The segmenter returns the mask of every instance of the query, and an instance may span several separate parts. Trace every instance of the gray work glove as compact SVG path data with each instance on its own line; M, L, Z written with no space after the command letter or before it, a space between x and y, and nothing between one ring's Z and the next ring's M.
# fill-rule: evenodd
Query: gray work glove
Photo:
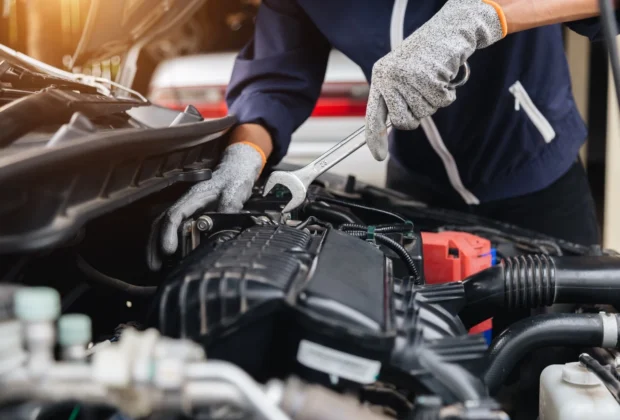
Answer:
M397 48L376 62L373 67L370 92L366 115L366 141L376 160L385 160L388 152L386 121L388 116L395 128L405 130L414 130L419 126L420 120L433 114L440 108L448 106L456 99L455 88L451 83L457 76L460 68L476 49L484 48L502 39L506 32L505 18L500 7L491 1L475 0L448 0L440 11L410 36Z
M196 184L172 206L155 220L152 227L147 248L147 262L150 269L157 272L161 267L161 251L166 255L171 255L178 249L178 230L182 222L198 211L213 203L218 202L218 212L229 213L239 212L251 194L253 186L260 174L265 162L265 157L256 146L245 143L236 143L227 147L223 153L219 164L209 180Z

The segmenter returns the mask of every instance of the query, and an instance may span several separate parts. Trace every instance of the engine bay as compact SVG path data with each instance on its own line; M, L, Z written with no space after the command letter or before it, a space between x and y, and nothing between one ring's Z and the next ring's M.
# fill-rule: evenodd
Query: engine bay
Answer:
M303 207L289 214L279 213L289 194L280 188L263 198L260 183L241 214L227 214L204 211L187 220L179 232L180 249L157 274L145 268L144 243L153 217L183 190L173 187L90 221L73 240L41 252L6 256L2 290L6 344L2 379L3 411L12 418L29 418L36 408L39 418L62 418L78 405L92 418L110 418L116 409L132 418L245 418L259 414L271 418L317 418L333 417L491 419L526 418L539 410L538 397L548 409L561 398L542 386L550 380L541 374L543 360L556 370L565 363L583 376L595 371L583 359L612 375L608 382L591 378L614 402L615 360L620 328L612 305L618 300L620 260L613 252L567 243L466 214L430 208L405 199L397 193L357 183L353 178L328 177L314 184ZM81 328L78 313L88 315L88 339L74 344L69 338ZM332 408L316 405L314 393L335 404ZM226 375L243 375L242 385ZM265 404L271 393L281 398ZM151 377L144 372L147 365L154 369ZM54 343L56 328L60 345ZM549 354L548 348L562 348Z
M100 91L106 86L44 75L12 56L0 62L0 122L7 129L0 134L0 327L0 418L21 419L303 419L527 419L620 418L619 336L620 259L615 251L572 243L471 214L429 207L397 192L326 173L309 186L304 204L288 214L281 211L291 199L288 189L277 187L264 196L265 171L241 213L227 214L204 208L183 221L178 233L179 248L154 271L147 251L154 221L194 183L210 179L235 117L206 120L191 106L182 113L151 105L148 101L116 98Z

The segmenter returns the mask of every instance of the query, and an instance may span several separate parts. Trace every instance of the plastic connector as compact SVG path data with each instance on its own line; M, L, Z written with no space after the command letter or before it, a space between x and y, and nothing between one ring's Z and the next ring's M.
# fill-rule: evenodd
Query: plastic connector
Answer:
M478 236L463 232L446 231L438 233L422 232L423 255L424 265L424 273L427 284L437 284L461 281L492 266L496 263L496 253L489 240ZM490 345L492 335L492 319L487 319L469 329L471 334L482 334Z
M61 346L65 347L82 345L86 345L92 340L92 325L90 317L82 314L70 314L60 317L58 324L58 339Z
M29 322L38 322L53 321L58 318L61 312L61 301L60 294L54 289L47 287L30 287L17 290L14 297L14 310L16 317L22 321Z

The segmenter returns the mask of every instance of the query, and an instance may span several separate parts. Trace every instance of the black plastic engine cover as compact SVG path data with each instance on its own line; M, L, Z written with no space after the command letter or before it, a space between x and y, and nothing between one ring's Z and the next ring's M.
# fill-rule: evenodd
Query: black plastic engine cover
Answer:
M338 372L341 379L364 382L363 377L370 374L366 369L373 369L371 361L382 363L389 359L396 334L394 327L393 289L391 268L382 252L373 245L336 230L328 230L318 237L289 226L254 226L243 231L236 237L215 247L205 246L197 248L171 274L158 296L158 326L164 335L191 338L205 345L208 357L227 360L237 364L259 380L295 373L313 381L329 382L329 367L312 365L320 359L328 366L333 356L332 364L348 369L349 379L346 372Z

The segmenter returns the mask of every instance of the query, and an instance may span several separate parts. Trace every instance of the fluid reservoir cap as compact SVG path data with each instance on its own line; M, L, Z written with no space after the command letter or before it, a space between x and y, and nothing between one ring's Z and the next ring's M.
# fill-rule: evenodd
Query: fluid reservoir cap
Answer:
M92 340L92 330L91 319L87 315L79 314L69 314L61 317L58 323L58 337L60 345L65 346L86 345Z
M600 385L601 383L599 378L595 374L591 372L586 368L579 362L572 362L564 365L562 373L562 379L566 382L576 385L589 386Z
M60 315L61 301L60 295L55 289L47 287L29 287L17 290L14 296L14 308L15 316L22 321L31 322L53 321Z

